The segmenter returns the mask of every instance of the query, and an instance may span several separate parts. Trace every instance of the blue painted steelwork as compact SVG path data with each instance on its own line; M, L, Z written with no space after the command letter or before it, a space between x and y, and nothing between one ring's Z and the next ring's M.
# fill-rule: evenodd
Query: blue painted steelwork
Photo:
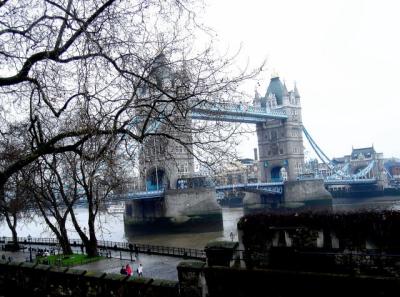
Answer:
M269 183L254 183L238 184L230 185L216 186L215 189L217 192L233 190L247 190L251 189L253 190L255 189L270 193L281 194L283 193L283 182L273 182Z
M207 103L201 103L191 109L191 117L194 119L206 120L223 121L231 122L250 123L256 124L265 122L269 119L280 119L284 120L287 119L287 116L283 110L269 110L265 108L259 108L242 104L227 104L219 103L215 104Z
M150 199L163 198L165 194L165 190L160 190L156 191L150 191L134 192L122 194L114 194L113 197L114 200L135 200Z
M390 172L389 171L385 166L384 169L386 173L389 177L390 179L394 179Z
M349 168L349 164L347 164L342 168L338 168L327 156L320 148L313 139L303 125L303 130L304 134L317 155L323 163L325 163L334 173L333 175L325 179L325 184L331 180L336 181L341 180L341 183L334 183L337 184L350 184L365 183L356 181L367 180L365 178L371 171L374 167L375 163L375 160L373 160L363 169L359 172L355 174L349 174L348 172ZM331 182L329 185L333 185Z
M374 179L337 179L325 180L324 183L326 185L347 185L366 184L375 184L377 183L377 179L373 178Z
M310 144L313 149L322 162L326 164L329 168L333 170L335 167L331 160L327 157L327 156L320 148L313 139L304 126L302 127L303 131L303 132Z
M220 192L232 190L237 190L256 189L265 192L278 194L282 194L283 190L283 182L276 182L274 183L254 183L240 184L219 186L215 187L216 192ZM122 194L116 194L112 195L112 200L136 200L151 199L162 198L166 195L164 190L160 190L158 191L150 191L134 192Z
M266 119L253 117L249 115L227 115L222 113L216 114L210 114L199 112L192 112L191 114L191 118L194 119L200 120L221 121L226 122L245 123L252 124L263 123L267 120Z
M216 192L219 193L226 191L239 190L247 191L245 190L258 190L258 192L262 192L276 194L282 194L284 187L284 182L271 182L269 183L246 183L217 186L215 188ZM113 194L113 200L144 200L151 199L164 198L165 194L165 190L161 190L157 191L152 191L134 192L123 194ZM378 179L357 179L338 179L324 180L325 185L346 185L369 184L376 184ZM311 181L311 178L307 179Z

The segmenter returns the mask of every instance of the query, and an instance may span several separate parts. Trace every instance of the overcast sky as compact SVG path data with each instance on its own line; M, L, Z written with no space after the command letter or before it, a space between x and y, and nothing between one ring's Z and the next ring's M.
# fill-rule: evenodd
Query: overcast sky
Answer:
M277 72L290 90L296 80L302 102L303 123L315 140L329 157L338 157L351 153L352 146L356 148L372 146L379 152L384 153L384 157L400 156L400 124L399 93L397 89L400 84L400 0L333 0L329 1L319 0L249 0L245 1L227 0L207 0L206 15L206 22L217 32L222 49L229 48L232 52L242 44L241 58L248 59L253 66L267 58L267 69L258 88L261 95L265 94L272 72ZM255 136L251 145L243 145L240 149L245 157L253 157L253 149L256 145Z

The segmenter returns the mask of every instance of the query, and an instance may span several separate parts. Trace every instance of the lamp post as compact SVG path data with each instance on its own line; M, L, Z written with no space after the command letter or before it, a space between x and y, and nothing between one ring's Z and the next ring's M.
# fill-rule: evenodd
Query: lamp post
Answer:
M32 239L31 235L28 235L29 248L30 256L30 262L33 262L32 255L31 241Z

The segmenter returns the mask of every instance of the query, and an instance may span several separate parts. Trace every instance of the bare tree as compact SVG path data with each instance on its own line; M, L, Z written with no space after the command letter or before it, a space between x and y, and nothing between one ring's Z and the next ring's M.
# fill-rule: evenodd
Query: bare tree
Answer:
M103 143L99 137L96 141L92 140L81 147L78 155L72 152L42 157L30 166L24 168L26 184L30 189L34 198L35 206L40 212L46 223L57 238L64 254L71 254L72 250L66 226L67 219L71 219L74 227L81 239L89 256L97 256L97 247L96 220L99 216L99 211L105 208L107 202L112 200L112 192L123 184L124 175L121 171L117 153L111 148L109 142ZM85 225L80 225L78 220L75 205L82 202L87 205L88 219Z
M118 162L118 154L108 146L105 151L101 139L93 140L85 144L81 154L66 154L68 165L68 170L70 173L70 180L76 191L75 195L86 200L87 204L88 217L87 226L87 233L85 233L77 218L75 211L70 208L70 213L73 224L82 241L85 246L88 256L97 256L96 220L101 209L104 208L107 202L112 200L113 191L124 184L124 176L122 168Z
M11 231L13 244L16 249L19 247L18 241L17 228L18 223L20 218L29 211L32 210L32 196L27 189L26 185L20 173L16 173L9 179L3 188L3 192L1 196L0 203L0 212L7 224L7 225Z
M0 188L0 214L6 222L11 232L15 248L18 248L17 233L17 228L18 222L22 217L26 217L28 212L32 209L33 203L32 196L26 185L22 172L14 172ZM21 130L11 125L9 129L10 134L1 140L0 160L0 164L4 166L8 162L13 162L19 158L23 149L24 138L21 134ZM19 137L21 141L17 141Z
M142 143L150 136L159 136L182 145L193 155L197 151L214 153L195 155L205 162L213 163L226 153L228 146L235 142L230 136L238 132L237 127L222 124L196 123L189 125L191 109L205 102L212 104L230 102L238 92L238 87L241 82L254 76L259 70L251 72L234 66L235 57L218 57L204 38L206 32L196 23L194 10L198 1L182 0L135 0L127 1L105 0L88 1L82 0L20 0L22 1L0 1L0 153L5 154L11 139L17 153L13 157L1 160L0 177L0 189L15 174L42 156L70 152L82 156L82 147L94 139L102 138L104 151L108 143L117 142L133 156L138 152L137 144ZM156 123L161 123L164 129L154 129Z
M68 217L76 202L79 198L76 194L75 188L66 177L65 167L63 163L62 154L58 155L53 154L48 156L43 156L31 165L24 168L23 172L25 181L31 192L34 199L34 208L38 210L47 225L56 237L64 254L72 254L72 249L70 244L66 225Z

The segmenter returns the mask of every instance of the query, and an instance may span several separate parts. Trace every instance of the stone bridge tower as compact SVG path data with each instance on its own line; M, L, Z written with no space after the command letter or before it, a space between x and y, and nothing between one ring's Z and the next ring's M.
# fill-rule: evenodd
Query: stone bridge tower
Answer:
M153 119L153 122L148 125L150 132L164 133L186 144L185 147L173 139L160 136L152 136L145 139L140 149L139 156L139 167L140 177L142 184L141 188L145 191L176 189L178 180L184 178L188 178L192 176L194 171L194 156L191 154L192 148L191 120L180 116L177 112L173 113L174 103L167 100L162 100L164 95L150 93L159 91L148 88L141 89L141 99L146 100L158 100L157 109L162 111L168 115L168 119L174 124L167 124L160 120ZM160 87L168 90L178 83L182 83L184 73L177 73L172 71L164 54L161 54L155 59L150 77ZM151 105L147 101L145 105ZM170 114L176 114L175 117Z
M259 152L259 173L261 182L269 182L287 180L296 180L296 177L302 172L304 165L304 150L302 134L302 122L300 96L296 86L295 85L293 90L288 92L285 84L281 82L278 76L273 76L270 81L266 94L262 97L256 93L253 105L264 108L272 111L277 110L283 110L288 116L287 120L277 120L273 119L261 124L257 124L257 132Z

